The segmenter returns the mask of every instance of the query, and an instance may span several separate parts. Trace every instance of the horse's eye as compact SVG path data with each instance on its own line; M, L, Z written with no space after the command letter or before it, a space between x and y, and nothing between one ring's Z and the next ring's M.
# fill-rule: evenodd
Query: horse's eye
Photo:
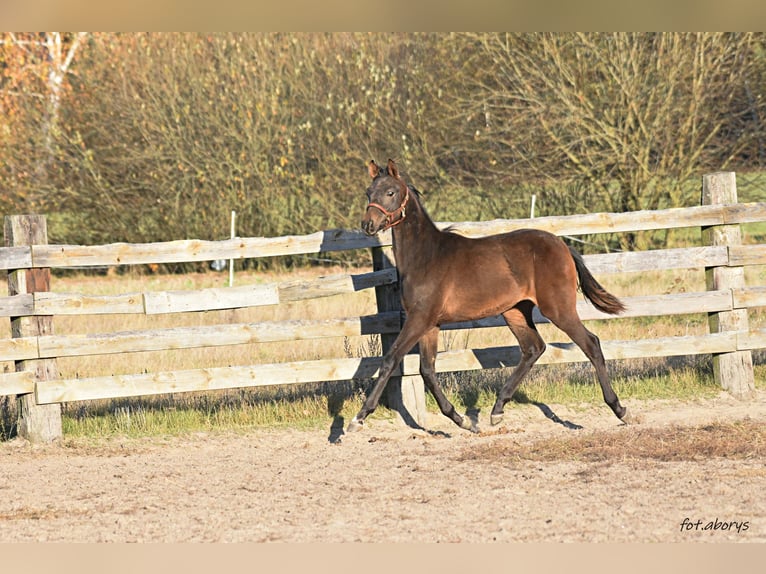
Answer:
M388 191L387 194L389 197L393 197L395 193L394 191Z

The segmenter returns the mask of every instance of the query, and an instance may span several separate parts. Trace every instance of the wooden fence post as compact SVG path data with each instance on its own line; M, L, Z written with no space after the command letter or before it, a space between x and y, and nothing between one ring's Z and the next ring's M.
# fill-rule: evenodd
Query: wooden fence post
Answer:
M18 434L31 442L52 442L62 437L61 409L60 404L37 405L35 392L18 396L19 419L18 424ZM38 215L5 216L4 222L5 246L36 245L47 244L47 226L45 217ZM50 290L50 268L45 268L12 270L8 271L8 287L9 295L32 293ZM52 316L11 317L12 337L33 337L53 334L53 321ZM36 381L57 379L56 359L30 360L16 361L16 371L32 371Z
M391 377L387 385L387 389L385 394L387 406L399 413L405 423L411 426L424 426L426 414L424 384L421 375L407 375L402 377ZM375 287L378 312L402 311L399 286L398 282L394 284ZM372 249L373 268L377 271L395 267L392 247L381 248L377 247ZM381 334L382 353L385 354L390 348L398 334Z
M751 351L736 351L713 355L714 376L717 382L726 390L737 398L743 400L754 396L754 375ZM736 175L733 171L703 175L702 205L737 203ZM706 267L706 282L708 290L725 290L745 287L744 267L721 266L719 267ZM737 331L749 331L748 309L736 309L731 311L709 313L709 333ZM702 228L703 245L718 246L733 246L741 244L741 232L739 224L733 225L719 225Z

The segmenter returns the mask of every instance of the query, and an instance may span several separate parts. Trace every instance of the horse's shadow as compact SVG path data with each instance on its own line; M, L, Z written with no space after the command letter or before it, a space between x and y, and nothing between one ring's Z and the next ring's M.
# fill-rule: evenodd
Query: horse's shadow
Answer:
M328 439L329 443L339 443L341 438L344 434L344 430L345 422L344 417L340 414L342 410L344 402L344 397L337 394L330 394L327 398L328 412L333 418Z
M562 419L547 405L541 402L532 400L521 390L517 390L512 400L520 404L530 404L540 409L544 416L553 422L571 430L580 430L585 427L571 421Z
M333 417L327 442L334 443L339 443L344 433L345 422L344 417L340 414L344 403L344 397L340 395L328 395L328 413ZM547 404L530 399L522 390L517 390L512 399L516 403L533 405L539 409L547 419L570 430L582 430L583 426L569 420L561 419ZM477 406L478 397L479 393L473 389L461 393L461 399L466 408L465 414L472 421L474 428L478 430L479 418L482 409ZM419 424L405 411L402 415L404 423L412 429L424 431L435 436L446 437L452 436L442 431L430 431Z
M340 413L342 409L344 401L343 397L331 396L328 399L328 412L333 417L328 438L328 442L332 444L340 444L342 436L345 434L345 419ZM451 438L451 434L440 430L436 431L428 429L417 423L411 415L406 410L401 413L402 419L407 426L414 430L423 431L432 436L442 438ZM474 424L477 419L473 418Z
M571 421L562 419L547 405L541 402L532 400L520 389L513 394L512 401L521 404L530 404L537 407L543 414L546 418L571 430L581 430L583 427ZM473 388L468 388L460 392L460 397L464 405L466 405L466 414L473 423L475 428L477 427L481 410L477 405L479 397L479 391Z

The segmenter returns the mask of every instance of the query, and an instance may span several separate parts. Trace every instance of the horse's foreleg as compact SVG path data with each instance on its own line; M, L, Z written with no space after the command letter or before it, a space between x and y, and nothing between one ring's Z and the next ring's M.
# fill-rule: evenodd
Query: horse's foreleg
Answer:
M364 421L377 407L388 380L405 355L415 344L426 330L423 321L415 320L408 318L399 335L388 352L384 357L380 368L378 378L360 410L348 425L347 432L353 432L361 429Z
M458 414L453 404L447 399L438 383L436 378L435 363L438 347L438 339L439 327L434 327L425 334L419 341L420 355L420 372L425 384L435 399L442 413L449 418L458 426L464 429L478 432L474 424L467 416Z
M377 408L384 389L391 375L401 360L395 356L390 351L384 358L379 371L379 376L371 391L368 395L360 410L349 423L346 432L352 432L360 430L367 416L373 412Z

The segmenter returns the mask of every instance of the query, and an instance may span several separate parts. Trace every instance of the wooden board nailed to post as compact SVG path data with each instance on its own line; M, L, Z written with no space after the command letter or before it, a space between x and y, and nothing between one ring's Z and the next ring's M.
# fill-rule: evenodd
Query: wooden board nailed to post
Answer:
M62 435L61 408L59 404L38 405L34 393L19 395L18 402L19 413L18 434L31 442L50 442L60 439ZM38 215L5 216L4 229L6 246L33 245L47 244L47 226L45 217ZM50 290L50 268L33 268L10 270L8 274L8 295L25 294ZM35 337L53 334L53 321L51 316L24 316L11 318L12 337ZM36 381L51 380L57 378L56 359L35 359L16 361L16 371L31 371Z
M713 354L714 376L719 385L737 398L744 400L753 396L755 391L752 354L750 350ZM737 204L736 176L734 172L722 172L703 176L702 205ZM746 284L743 266L726 266L706 267L706 284L709 291L744 289ZM738 332L749 332L748 309L734 309L730 311L708 313L709 333ZM739 225L714 225L702 228L702 240L705 245L731 247L741 245L741 231Z

